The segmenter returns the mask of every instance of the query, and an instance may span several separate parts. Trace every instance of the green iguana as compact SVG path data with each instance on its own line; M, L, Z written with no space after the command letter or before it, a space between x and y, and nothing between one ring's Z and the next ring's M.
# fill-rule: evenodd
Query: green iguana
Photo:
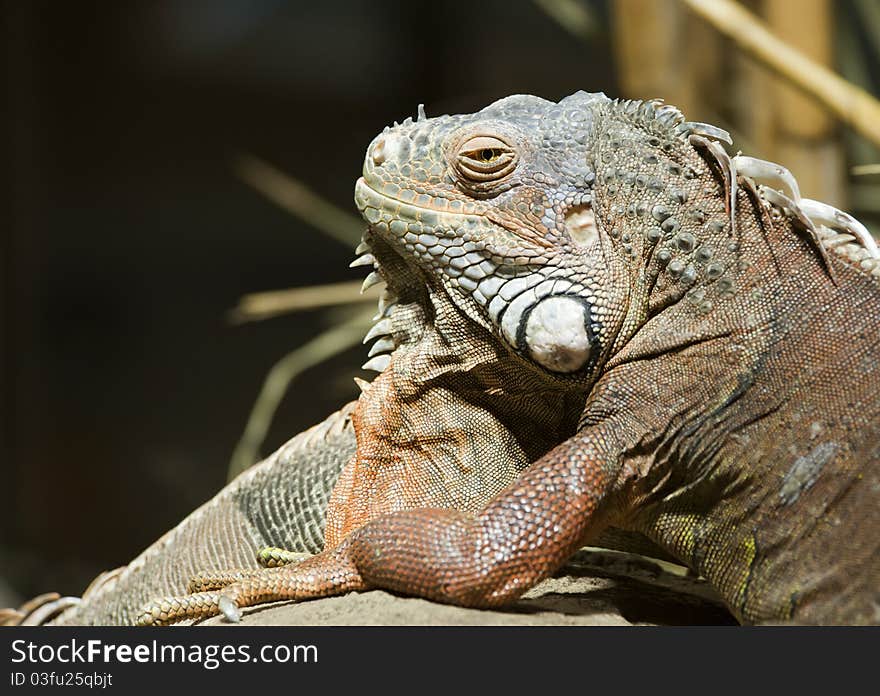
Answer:
M355 265L376 266L365 283L386 282L367 366L381 372L357 400L243 475L118 573L103 580L55 622L156 624L220 613L235 621L242 607L280 599L305 599L379 587L464 606L493 607L509 603L562 565L575 550L613 528L643 535L712 583L741 622L880 623L880 251L863 226L845 213L801 197L794 178L779 165L725 152L719 141L730 139L720 128L687 121L677 109L658 101L619 101L581 92L555 103L531 96L509 96L474 114L411 119L386 129L370 145L354 197L369 225ZM300 562L257 570L251 556L262 545L316 554ZM263 564L284 564L289 556L269 550Z

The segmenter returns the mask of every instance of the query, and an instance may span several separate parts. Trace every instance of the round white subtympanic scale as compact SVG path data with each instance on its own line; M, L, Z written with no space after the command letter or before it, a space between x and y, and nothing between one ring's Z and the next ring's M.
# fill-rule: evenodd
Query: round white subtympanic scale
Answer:
M587 326L589 321L584 303L575 298L563 296L552 296L538 303L527 317L524 335L525 345L532 359L549 370L566 373L575 371L583 367L589 359L591 351L591 343Z

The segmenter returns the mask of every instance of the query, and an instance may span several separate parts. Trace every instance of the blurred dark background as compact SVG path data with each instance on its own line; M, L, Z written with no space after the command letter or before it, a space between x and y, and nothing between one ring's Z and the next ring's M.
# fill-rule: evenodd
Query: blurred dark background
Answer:
M556 100L579 89L623 96L664 97L694 118L730 127L751 154L766 155L773 145L801 138L805 149L829 176L812 195L847 207L873 226L878 212L877 177L851 175L851 165L880 162L875 149L819 111L815 133L782 132L766 99L743 97L743 89L775 90L771 78L673 0L641 2L415 1L326 0L320 3L273 0L50 2L3 2L5 68L1 151L7 172L0 226L0 606L48 589L78 595L96 572L123 564L225 484L228 462L265 376L275 362L325 328L334 318L321 309L240 325L229 322L227 313L245 293L359 279L363 270L348 270L353 250L280 208L240 179L232 163L242 153L260 157L353 214L352 192L366 146L383 125L413 115L420 101L430 115L474 110L511 93L532 93ZM367 353L359 345L298 376L271 423L263 455L356 395L352 381ZM822 60L877 94L877 38L863 18L865 3L809 1L820 10ZM669 61L645 60L642 36L654 36ZM670 27L692 47L686 60ZM772 9L753 1L747 5L772 20Z

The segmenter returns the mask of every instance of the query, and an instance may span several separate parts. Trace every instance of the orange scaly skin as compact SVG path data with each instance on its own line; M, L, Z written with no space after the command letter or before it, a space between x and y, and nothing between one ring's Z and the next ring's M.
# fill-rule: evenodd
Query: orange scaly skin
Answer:
M370 146L355 198L370 226L364 240L390 290L383 328L394 348L387 365L360 398L353 417L358 444L329 501L325 551L297 565L258 572L216 591L157 601L144 608L139 623L163 623L220 612L235 620L241 607L275 599L302 599L380 587L465 606L486 607L507 604L559 567L578 547L611 525L643 533L710 581L742 622L875 623L880 617L880 260L853 220L829 221L782 178L767 190L755 178L777 176L753 161L730 160L715 140L725 134L702 124L688 124L675 108L578 93L556 104L533 97L509 97L476 114L406 122L383 133Z

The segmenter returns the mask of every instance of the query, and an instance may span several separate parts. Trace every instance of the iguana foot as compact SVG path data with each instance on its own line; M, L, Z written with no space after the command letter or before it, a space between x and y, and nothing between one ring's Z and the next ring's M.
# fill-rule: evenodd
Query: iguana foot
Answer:
M222 613L231 622L239 622L241 608L274 601L310 599L340 594L365 588L356 570L344 554L328 552L312 556L267 547L258 553L258 561L267 567L263 569L236 569L225 571L199 573L188 583L191 594L156 599L141 609L135 623L141 626L156 626L170 624L185 620L198 620Z
M288 551L277 547L264 547L257 552L257 562L267 570L255 569L233 569L218 571L205 571L197 573L188 583L188 595L167 597L154 600L144 607L136 618L137 625L165 625L189 619L196 620L215 615L221 611L232 621L238 621L240 616L227 595L238 596L236 584L249 580L257 581L270 569L276 569L300 562L311 556L311 554ZM225 589L226 593L218 592Z

